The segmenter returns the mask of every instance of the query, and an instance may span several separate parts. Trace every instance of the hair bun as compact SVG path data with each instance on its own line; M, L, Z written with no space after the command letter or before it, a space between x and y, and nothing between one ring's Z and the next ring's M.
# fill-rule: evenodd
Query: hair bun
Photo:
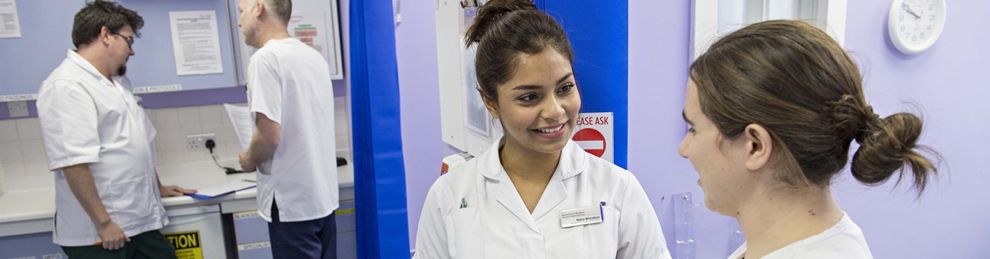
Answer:
M500 21L502 17L516 11L531 10L536 10L536 6L530 0L490 0L480 7L474 22L464 35L467 41L466 45L469 46L473 43L480 43L484 36L490 31L494 24Z
M882 119L876 118L877 122L870 122L865 136L860 139L860 146L853 157L851 168L853 176L861 182L868 184L877 184L885 182L897 171L907 166L911 168L914 179L914 186L919 190L924 190L930 174L938 172L931 160L920 154L918 149L927 150L937 156L937 154L926 147L920 147L916 145L922 131L923 121L917 115L901 112Z

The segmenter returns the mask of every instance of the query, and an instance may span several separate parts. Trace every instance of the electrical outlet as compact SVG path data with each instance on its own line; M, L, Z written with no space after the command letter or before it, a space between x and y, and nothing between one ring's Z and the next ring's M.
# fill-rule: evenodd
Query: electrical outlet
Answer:
M29 116L29 112L28 108L27 101L13 101L11 102L7 102L8 112L10 118L26 117Z
M215 139L215 133L203 133L200 134L187 135L187 145L188 149L192 150L201 149L205 148L205 142L211 139Z

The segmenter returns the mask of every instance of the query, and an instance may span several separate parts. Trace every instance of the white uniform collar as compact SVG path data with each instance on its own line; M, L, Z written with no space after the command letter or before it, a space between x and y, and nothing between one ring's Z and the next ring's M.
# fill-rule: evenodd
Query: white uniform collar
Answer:
M588 167L588 156L590 155L571 140L568 140L561 152L561 156L554 174L560 174L560 180L564 180L582 173ZM496 142L483 154L477 158L480 165L495 165L493 166L485 166L480 169L482 175L490 180L499 181L507 178L499 156L499 148L504 142L504 137Z
M92 76L98 80L105 80L114 85L114 81L109 80L100 73L90 62L80 55L75 51L71 49L67 51L67 58Z

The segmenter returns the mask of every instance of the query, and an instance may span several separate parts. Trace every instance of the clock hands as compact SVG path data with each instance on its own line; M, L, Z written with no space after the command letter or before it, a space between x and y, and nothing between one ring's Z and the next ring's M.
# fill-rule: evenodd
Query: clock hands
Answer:
M914 16L916 19L920 19L922 17L914 11L907 3L902 3L902 8L910 14Z

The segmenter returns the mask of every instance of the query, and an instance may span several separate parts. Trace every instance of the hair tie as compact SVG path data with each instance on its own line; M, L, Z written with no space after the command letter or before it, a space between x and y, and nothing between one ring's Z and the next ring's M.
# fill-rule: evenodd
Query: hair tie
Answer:
M870 107L868 108L872 114L872 118L867 120L867 121L861 129L855 138L855 140L858 144L862 144L866 139L873 135L874 129L879 128L882 123L883 123L883 119L879 115L872 112L872 108Z

